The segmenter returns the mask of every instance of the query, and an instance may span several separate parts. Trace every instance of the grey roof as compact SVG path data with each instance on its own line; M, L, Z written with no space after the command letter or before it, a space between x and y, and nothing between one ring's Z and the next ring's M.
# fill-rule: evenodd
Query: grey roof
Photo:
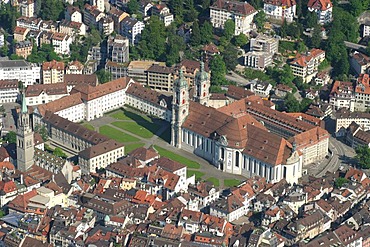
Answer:
M0 68L7 68L22 67L26 67L30 66L30 64L24 60L2 60L4 61L0 61Z
M131 28L138 22L138 20L131 17L126 17L122 20L121 25L127 26Z

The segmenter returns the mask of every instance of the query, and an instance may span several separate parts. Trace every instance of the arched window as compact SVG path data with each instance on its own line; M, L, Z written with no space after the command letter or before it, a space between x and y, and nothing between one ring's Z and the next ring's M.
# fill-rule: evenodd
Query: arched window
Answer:
M223 147L222 147L220 151L221 151L221 155L220 153L221 159L224 159L225 153L225 151Z
M238 151L236 151L235 158L236 159L235 166L238 167L239 167L240 157L240 152Z

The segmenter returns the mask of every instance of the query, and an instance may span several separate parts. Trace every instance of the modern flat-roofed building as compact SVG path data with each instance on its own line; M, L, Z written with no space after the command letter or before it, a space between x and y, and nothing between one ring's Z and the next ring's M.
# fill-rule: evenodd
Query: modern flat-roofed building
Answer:
M174 69L169 67L163 66L157 65L159 64L153 64L151 67L146 70L147 76L147 85L152 88L156 90L167 91L169 92L172 91L174 79Z
M146 71L154 64L158 64L161 66L165 66L165 63L153 61L131 61L128 66L127 69L127 76L133 79L137 82L145 84L147 83L147 75Z
M23 82L25 87L26 86L40 83L40 72L41 70L39 66L35 64L30 63L23 60L1 60L0 63L0 80L12 80L14 79Z

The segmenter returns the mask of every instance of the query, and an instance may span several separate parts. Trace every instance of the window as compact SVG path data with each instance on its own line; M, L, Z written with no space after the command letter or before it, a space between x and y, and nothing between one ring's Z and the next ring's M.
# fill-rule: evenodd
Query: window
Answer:
M239 167L240 153L239 151L236 151L235 158L236 159L235 166L238 167Z

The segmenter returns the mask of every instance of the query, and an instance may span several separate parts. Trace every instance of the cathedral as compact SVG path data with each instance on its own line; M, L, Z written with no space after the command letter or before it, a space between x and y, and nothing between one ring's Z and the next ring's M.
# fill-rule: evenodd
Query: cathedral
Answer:
M269 131L264 124L245 111L245 105L249 105L248 98L217 108L209 107L212 96L209 91L210 87L210 76L204 69L203 62L200 69L197 73L194 82L194 92L191 98L188 84L180 69L179 76L174 83L172 107L171 136L171 145L192 152L205 159L222 171L249 177L257 175L265 178L270 182L277 182L284 178L290 183L297 183L302 174L302 153L298 152L295 146L285 139Z

